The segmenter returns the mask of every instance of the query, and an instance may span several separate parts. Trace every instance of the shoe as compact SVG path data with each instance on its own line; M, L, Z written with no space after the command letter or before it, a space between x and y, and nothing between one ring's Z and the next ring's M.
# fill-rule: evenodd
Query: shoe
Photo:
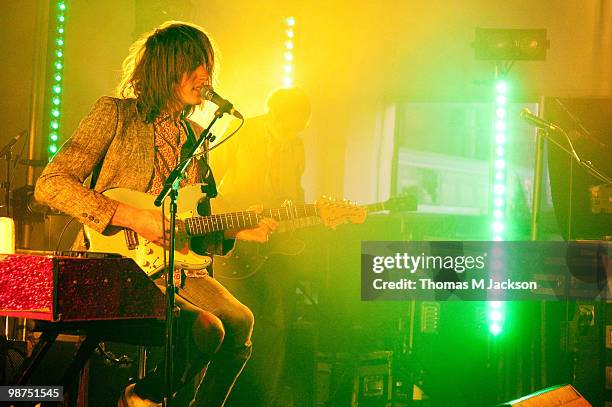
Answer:
M125 389L118 401L117 407L160 407L163 405L161 403L157 403L148 399L143 399L134 392L135 384L129 384Z

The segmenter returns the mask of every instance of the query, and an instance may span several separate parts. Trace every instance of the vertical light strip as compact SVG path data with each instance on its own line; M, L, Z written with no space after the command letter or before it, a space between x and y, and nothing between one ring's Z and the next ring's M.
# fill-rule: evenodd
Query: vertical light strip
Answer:
M487 315L489 332L494 336L497 336L502 333L505 316L505 303L501 301L489 301L487 304Z
M294 62L295 32L295 19L292 15L285 19L285 30L284 53L283 76L283 86L287 88L293 86L294 82L294 67L293 60Z
M51 14L52 22L55 28L51 36L50 46L53 50L51 56L52 60L51 71L51 77L52 83L50 95L50 114L48 144L49 159L57 152L58 148L60 124L62 102L63 82L64 52L65 34L65 25L67 5L65 1L60 0L56 2Z
M507 192L506 184L507 174L506 148L508 136L508 95L509 91L507 83L503 78L495 81L494 124L491 159L492 177L491 187L492 198L491 235L493 241L501 241L505 240L507 226L505 213ZM503 330L505 315L505 303L500 301L489 301L487 305L487 319L489 331L493 336L498 336ZM502 247L495 245L490 259L492 263L491 269L492 277L498 279L503 277L504 267L504 256Z
M508 115L508 86L506 80L498 80L495 84L495 99L494 134L492 146L492 173L493 177L492 182L492 196L493 208L491 228L492 232L492 238L495 242L504 240L506 229L505 215L506 201L506 179L507 173L506 150L506 146L508 135L508 125L507 121Z

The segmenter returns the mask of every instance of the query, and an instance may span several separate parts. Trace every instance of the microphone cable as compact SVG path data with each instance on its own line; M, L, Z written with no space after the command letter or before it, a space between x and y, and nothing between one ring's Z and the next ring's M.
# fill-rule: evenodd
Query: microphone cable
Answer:
M179 165L183 165L184 164L189 160L196 158L198 158L205 155L209 152L217 148L222 145L229 140L243 127L245 120L246 119L240 119L241 121L239 126L231 133L225 138L219 142L208 148L204 148L203 151L200 152L192 156L185 159L179 163Z

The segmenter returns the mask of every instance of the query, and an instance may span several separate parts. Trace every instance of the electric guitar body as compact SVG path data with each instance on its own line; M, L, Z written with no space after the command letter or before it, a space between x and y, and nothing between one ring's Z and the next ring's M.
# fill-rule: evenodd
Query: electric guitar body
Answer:
M152 276L162 271L165 267L164 258L164 251L162 247L141 237L131 230L122 228L112 228L108 234L101 234L85 226L85 231L90 243L90 251L98 252L117 253L123 256L132 258L143 270L147 275ZM179 191L179 198L177 204L178 219L183 220L197 216L197 207L203 196L200 184L182 187ZM156 209L162 211L152 203L156 199L153 195L122 188L105 191L104 196L141 209ZM212 258L208 256L203 256L196 253L190 247L188 252L175 251L175 263L177 268L196 270L204 269L211 264Z

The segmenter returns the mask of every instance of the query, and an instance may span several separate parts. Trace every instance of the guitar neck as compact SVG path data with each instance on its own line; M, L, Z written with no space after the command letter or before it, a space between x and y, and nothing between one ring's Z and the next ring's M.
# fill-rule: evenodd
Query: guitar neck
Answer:
M276 232L292 232L301 229L315 226L324 222L320 217L316 217L312 216L313 217L309 217L289 220L280 224Z
M385 203L386 202L377 202L379 203L368 204L363 206L368 213L371 213L378 212L386 210Z
M254 227L264 218L272 218L278 221L284 221L315 216L319 215L316 205L312 204L298 204L284 207L269 209L265 209L260 213L253 211L244 211L189 218L185 220L187 232L190 236L199 236L218 231L224 230L241 229Z
M295 217L286 222L281 223L277 232L289 232L301 229L315 226L324 222L320 217L316 216L310 216L306 215L306 216ZM364 205L363 206L367 213L372 213L387 210L387 202L380 202Z

